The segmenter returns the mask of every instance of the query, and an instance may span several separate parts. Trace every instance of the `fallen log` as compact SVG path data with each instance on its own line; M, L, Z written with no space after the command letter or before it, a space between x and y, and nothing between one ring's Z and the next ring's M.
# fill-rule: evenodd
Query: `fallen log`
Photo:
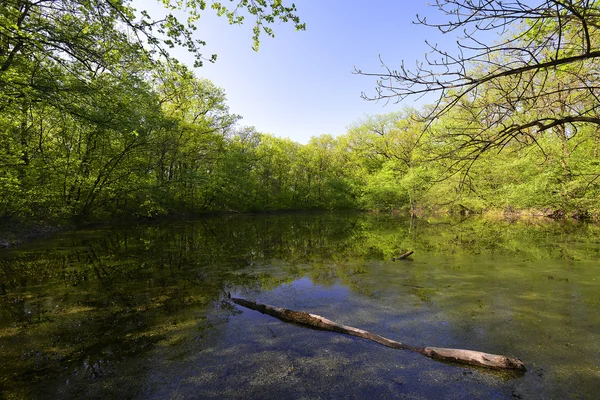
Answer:
M394 257L393 256L392 261L408 259L407 258L415 252L412 250L410 250L405 253L398 256L399 257Z
M440 361L447 361L500 370L512 370L525 371L526 368L522 361L516 358L502 355L490 354L472 350L431 347L415 347L357 328L340 324L318 315L258 303L238 298L230 298L233 302L239 305L277 318L285 321L307 326L318 329L340 333L367 339L391 348L412 351Z

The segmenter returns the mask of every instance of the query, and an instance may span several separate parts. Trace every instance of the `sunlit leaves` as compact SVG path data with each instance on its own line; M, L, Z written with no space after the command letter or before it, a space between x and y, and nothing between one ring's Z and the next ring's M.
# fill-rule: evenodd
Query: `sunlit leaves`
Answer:
M286 23L291 22L297 30L306 30L306 25L300 21L295 4L287 6L282 0L231 0L230 2L220 1L211 1L210 6L217 16L226 18L231 25L241 25L248 19L254 19L252 30L253 48L256 52L259 48L261 35L265 34L274 38L274 30L269 26L278 22ZM201 54L201 48L205 43L200 40L194 39L191 34L195 28L195 24L200 20L202 14L207 8L207 2L203 0L162 0L163 5L172 10L185 10L188 14L186 25L178 21L176 17L171 14L163 21L158 21L158 32L167 35L168 45L175 45L182 46L195 55L196 60L195 65L201 67L203 60L216 61L216 54L207 58ZM153 25L153 21L147 20L144 24L149 27Z
M127 0L91 0L23 1L11 0L0 3L0 187L6 196L1 203L0 217L72 218L95 218L119 214L153 216L175 211L223 209L224 193L234 191L222 189L236 172L227 159L228 134L239 117L229 113L223 91L207 81L198 79L169 55L167 49L180 46L194 53L198 65L204 60L200 51L203 41L194 37L195 23L208 6L204 1L162 1L172 11L186 9L189 17L185 23L170 13L157 22L144 10L138 15ZM237 4L211 2L212 8L235 24L243 23L244 13L255 16L256 26L265 27L253 35L256 47L261 31L273 36L273 31L266 25L281 21L293 21L300 27L295 6L287 7L280 1L242 1ZM215 62L216 54L207 58Z
M460 148L467 150L466 168L482 153L500 150L510 143L537 146L539 135L551 135L558 129L577 131L588 125L600 125L597 63L600 56L600 4L596 1L563 1L547 0L534 2L510 1L441 0L432 5L446 21L436 22L417 17L418 23L437 29L444 33L459 35L455 50L431 45L431 53L412 70L402 66L396 71L384 65L384 72L369 74L378 78L376 94L369 99L401 100L427 93L437 93L438 101L423 115L431 125L455 109L469 113L477 126L467 133L463 130L458 132L453 152ZM484 36L490 33L500 34L496 40Z

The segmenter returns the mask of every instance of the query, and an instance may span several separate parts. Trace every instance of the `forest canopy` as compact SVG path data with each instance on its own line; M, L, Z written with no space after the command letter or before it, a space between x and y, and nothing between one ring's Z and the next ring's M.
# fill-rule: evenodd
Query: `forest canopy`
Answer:
M193 39L194 24L204 12L214 12L236 25L252 19L254 45L257 49L261 35L274 36L273 24L286 21L302 31L305 27L294 6L277 0L218 2L162 0L168 11L164 19L154 20L145 12L136 13L128 0L11 0L0 3L0 220L84 221L122 217L142 217L222 211L233 212L323 209L402 210L415 213L446 211L466 213L523 210L553 216L569 214L583 218L600 215L600 131L598 74L600 5L597 1L508 1L438 0L435 5L446 22L417 21L445 32L465 32L455 52L432 46L430 56L415 70L385 68L383 72L364 73L378 78L374 99L395 101L429 92L439 94L438 102L419 110L407 109L357 120L342 136L321 135L304 145L240 125L241 116L229 111L224 91L168 55L171 47L181 46L193 53L197 66L217 58L202 52L204 41ZM479 37L491 31L500 34L498 42L488 43ZM189 18L184 22L168 12L186 8Z

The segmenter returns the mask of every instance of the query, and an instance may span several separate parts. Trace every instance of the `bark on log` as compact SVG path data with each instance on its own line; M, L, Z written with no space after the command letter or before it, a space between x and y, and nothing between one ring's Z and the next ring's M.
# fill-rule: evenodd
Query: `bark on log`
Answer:
M416 352L436 360L453 362L500 370L512 370L525 371L526 368L522 361L517 358L480 352L471 350L431 347L415 347L357 328L340 324L318 315L258 303L238 298L230 298L233 302L239 305L277 318L282 320L323 330L340 333L367 339L391 348Z
M412 250L410 250L405 253L397 257L393 257L392 259L393 261L398 260L403 260L408 258L406 257L408 257L414 253L414 251Z

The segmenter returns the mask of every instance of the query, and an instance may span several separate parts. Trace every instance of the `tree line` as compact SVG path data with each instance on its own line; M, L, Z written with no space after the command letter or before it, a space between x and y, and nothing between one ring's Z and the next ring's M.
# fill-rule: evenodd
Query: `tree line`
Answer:
M408 109L358 120L341 136L322 135L303 145L240 125L240 117L229 110L224 91L167 55L169 47L183 45L195 55L197 64L217 59L201 55L202 42L192 40L193 24L207 5L203 2L189 1L190 19L183 23L171 14L156 22L145 13L139 19L128 1L12 0L0 4L0 218L4 220L91 220L221 211L236 212L283 210L338 209L400 210L418 213L445 211L472 213L488 210L530 210L556 216L569 214L581 217L598 216L600 190L597 67L600 9L597 2L544 1L538 7L517 2L437 1L437 6L454 21L430 25L449 32L477 23L477 31L505 29L498 44L485 45L470 33L459 57L433 46L432 52L440 58L421 65L417 71L387 69L380 74L375 99L403 98L428 92L440 92L439 101L420 110ZM216 1L211 8L234 23L240 23L239 6L255 19L255 47L261 34L274 35L269 23L284 21L305 29L294 9L278 1L243 1L231 10ZM175 10L178 3L166 1Z

